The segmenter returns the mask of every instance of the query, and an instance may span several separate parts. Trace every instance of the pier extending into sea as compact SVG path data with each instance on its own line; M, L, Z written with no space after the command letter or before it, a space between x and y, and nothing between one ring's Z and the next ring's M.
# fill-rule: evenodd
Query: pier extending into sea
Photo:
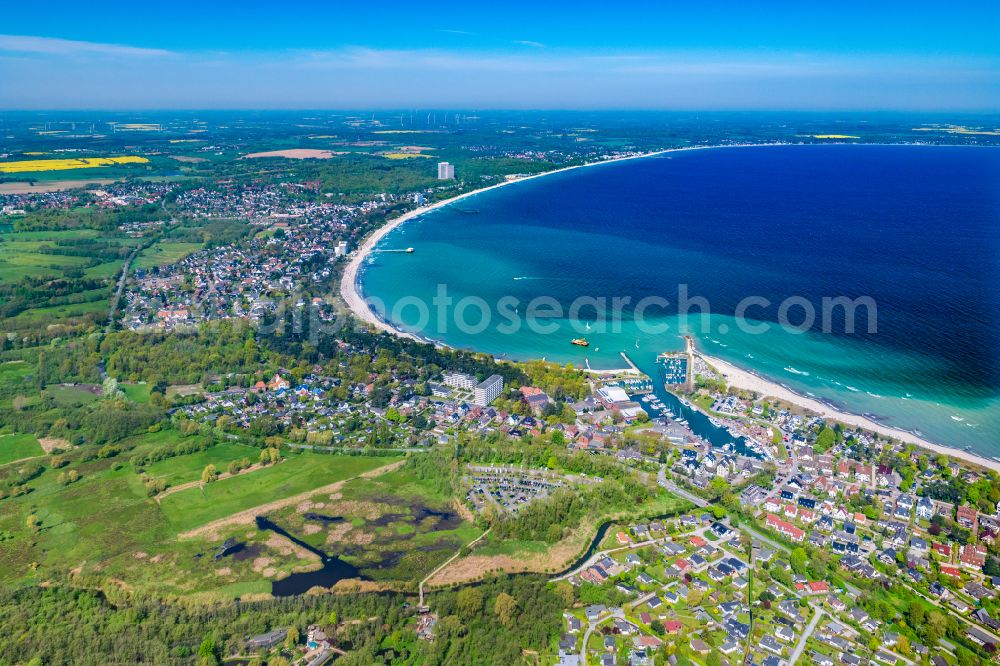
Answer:
M628 356L623 350L620 354L623 359L627 365L629 369L637 374L643 374L635 364Z

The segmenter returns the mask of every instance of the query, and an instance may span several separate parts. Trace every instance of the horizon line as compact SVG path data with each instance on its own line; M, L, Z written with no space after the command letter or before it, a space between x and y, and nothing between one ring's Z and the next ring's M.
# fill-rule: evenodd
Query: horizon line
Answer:
M378 106L339 107L306 106L274 107L201 107L197 106L155 107L0 107L0 113L62 113L85 112L120 113L151 112L223 112L228 113L243 112L286 113L293 112L396 113L408 111L418 112L439 111L478 113L688 113L813 114L963 114L1000 117L1000 109L971 107L950 109L944 108L931 109L900 107L815 108L691 107L492 107L435 106Z

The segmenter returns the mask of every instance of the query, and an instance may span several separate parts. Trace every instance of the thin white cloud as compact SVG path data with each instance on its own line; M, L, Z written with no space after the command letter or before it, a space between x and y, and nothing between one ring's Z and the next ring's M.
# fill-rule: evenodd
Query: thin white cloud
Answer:
M0 34L0 51L27 53L62 56L67 56L87 54L113 56L146 57L157 57L173 55L169 50L102 43L36 36Z
M320 108L428 106L446 107L511 108L871 109L995 109L1000 98L1000 70L995 59L892 55L876 58L824 53L741 52L714 50L579 50L550 47L543 49L519 48L508 40L505 48L438 48L388 49L347 46L313 50L184 51L168 57L127 57L133 47L47 40L24 45L27 38L0 37L0 99L0 108ZM167 54L153 49L139 49L142 55ZM121 84L111 87L102 84L112 78Z
M545 48L545 44L537 41L529 40L515 40L514 43L519 45L532 47L535 48Z
M478 36L479 33L464 30L456 29L438 29L437 32L457 35L468 36Z
M820 74L843 70L864 71L872 68L866 62L820 55L792 62L772 55L725 53L657 52L618 54L582 54L571 51L537 48L526 50L387 49L352 46L336 49L292 52L290 60L268 56L261 58L263 66L276 67L300 66L307 68L330 69L419 71L430 74L436 71L523 72L564 72L603 73L657 76L721 75L739 77L777 77Z
M576 68L575 59L570 57L541 57L533 55L498 52L461 51L438 49L413 49L409 50L377 49L365 47L348 47L343 49L299 52L299 62L305 67L386 70L453 71L457 70L494 71L563 71Z

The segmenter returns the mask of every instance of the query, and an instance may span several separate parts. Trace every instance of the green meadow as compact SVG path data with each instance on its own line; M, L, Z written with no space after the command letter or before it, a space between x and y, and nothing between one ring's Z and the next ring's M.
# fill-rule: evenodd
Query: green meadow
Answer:
M145 383L122 383L118 386L125 394L128 399L138 404L144 404L149 402L152 385Z
M101 397L99 393L92 392L81 387L77 386L50 385L44 389L44 395L51 397L59 407L69 407L83 405L96 401Z
M333 495L329 493L315 494L310 499L313 513L329 517L328 521L318 520L300 506L287 506L268 514L269 519L300 540L329 555L337 556L355 566L367 577L411 587L483 532L456 513L450 496L443 495L428 481L419 479L409 469L401 468L373 478L355 478L348 481ZM275 559L285 570L297 563L293 556ZM246 528L235 527L225 534L241 539Z
M340 481L392 462L395 458L343 456L302 453L262 470L221 480L204 486L188 489L165 497L161 504L163 512L175 532L184 532L240 511Z
M109 306L107 298L110 293L110 289L102 289L83 292L82 297L92 300L75 303L35 308L23 312L10 319L14 322L45 322L52 323L57 320L71 318L97 312L106 314Z
M97 230L83 228L81 229L0 233L0 281L17 281L24 277L61 277L67 270L75 268L83 269L84 273L93 277L110 277L115 273L108 264L116 264L120 267L120 262L108 262L90 268L91 257L45 253L44 248L57 246L57 244L81 240L96 240L121 246L134 246L139 239L125 238L109 235L102 236ZM62 247L72 249L72 245Z
M34 371L34 366L22 360L14 360L0 363L0 383L7 385L17 384L21 382Z
M38 243L20 243L8 242L0 246L0 281L6 281L15 282L24 277L52 277L57 276L72 268L79 268L85 266L88 261L85 257L41 254L36 251Z
M145 269L174 263L203 247L202 243L180 242L158 242L152 246L141 252L134 262L133 268Z
M7 434L0 434L0 465L31 457L43 455L44 452L38 441L33 435L18 433L9 433Z
M165 459L148 466L144 469L150 476L165 479L169 485L176 485L200 479L202 472L207 465L211 464L215 465L219 472L225 471L228 464L233 461L238 461L248 457L251 462L257 462L260 455L260 448L240 444L228 443L220 443L206 450L186 455Z
M84 276L91 278L111 278L117 275L121 269L123 261L118 260L104 263L84 269Z
M232 575L222 578L211 556L219 544L203 538L178 540L178 533L237 512L333 483L392 462L395 458L380 458L297 454L273 466L167 496L161 503L149 496L141 478L128 459L149 454L185 440L177 431L168 430L129 439L130 451L114 458L85 460L79 448L64 456L70 461L67 466L54 470L45 457L36 458L43 470L27 482L28 493L0 500L0 581L29 583L64 575L71 571L112 577L132 587L154 589L167 594L207 594L217 598L269 592L270 580L248 564ZM259 449L237 443L221 443L203 452L161 460L146 469L152 476L165 475L178 483L198 479L205 463L220 464L245 457L257 460ZM23 435L0 435L0 463L43 453L35 438ZM0 464L0 478L10 478L18 466ZM80 479L67 483L64 472L75 470ZM281 555L270 553L276 561Z

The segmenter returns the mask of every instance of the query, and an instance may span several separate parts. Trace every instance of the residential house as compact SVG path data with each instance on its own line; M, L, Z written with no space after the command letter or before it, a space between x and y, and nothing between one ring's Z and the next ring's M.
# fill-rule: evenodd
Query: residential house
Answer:
M919 519L930 520L935 514L934 504L927 496L921 497L917 503L916 510L916 514Z
M971 530L975 534L978 529L978 514L975 508L963 505L958 507L956 511L956 521L963 527Z
M966 544L961 547L959 559L962 565L972 569L981 569L985 564L987 554L987 550L985 546L981 544Z

